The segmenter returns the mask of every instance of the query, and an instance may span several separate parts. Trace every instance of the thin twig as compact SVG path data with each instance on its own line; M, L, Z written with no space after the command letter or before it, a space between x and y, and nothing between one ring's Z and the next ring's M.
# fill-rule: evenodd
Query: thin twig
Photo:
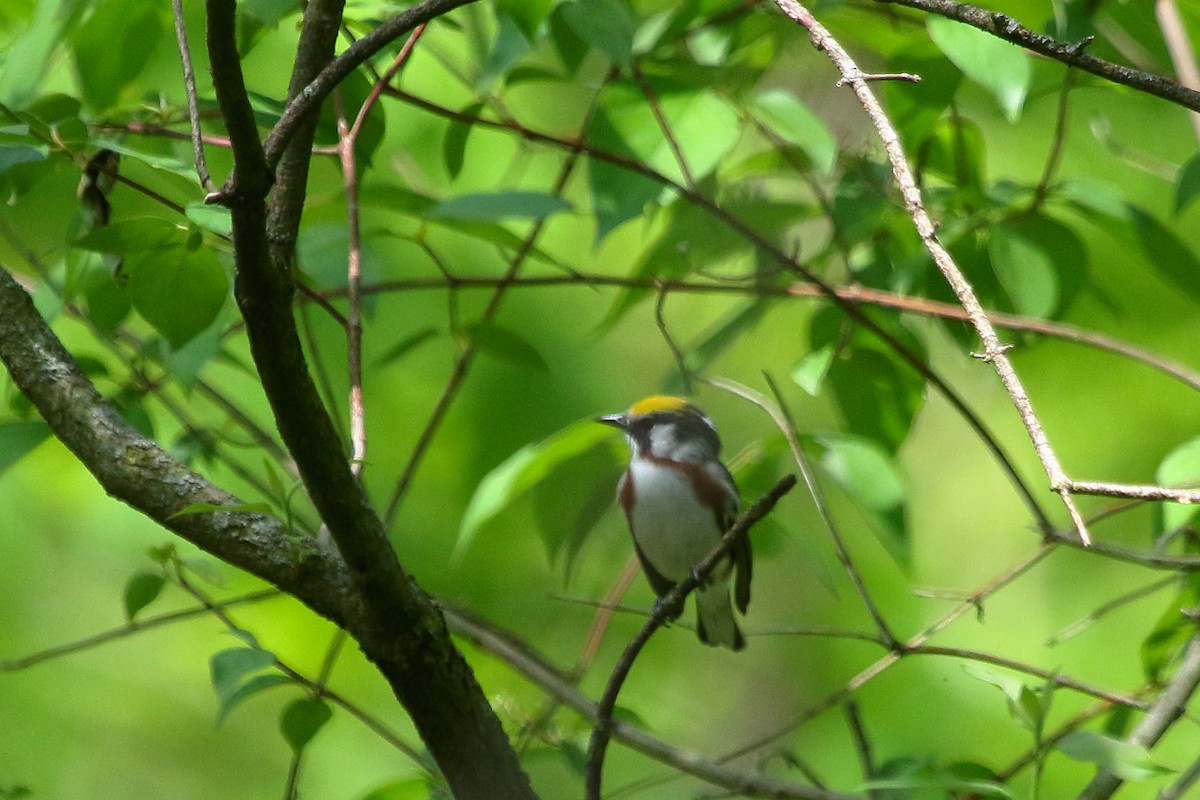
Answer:
M826 530L833 542L838 558L880 635L885 647L895 647L898 642L866 586L861 574L852 559L830 510L807 457L799 443L797 429L785 407L778 387L770 375L764 373L764 377L775 399L774 404L764 396L747 387L727 379L715 378L708 381L713 386L748 401L768 414L787 441L794 460L802 476L809 494Z
M1178 576L1172 575L1154 581L1118 596L1100 605L1083 617L1067 625L1046 640L1045 645L1049 647L1057 645L1075 636L1093 625L1108 614L1129 604L1154 594L1160 590L1178 582Z
M692 373L686 361L685 355L671 334L666 322L664 314L666 301L668 294L667 290L661 289L657 296L654 309L655 322L662 338L670 351L678 369L685 393L690 396L693 392L693 386Z
M652 86L642 73L639 67L634 63L631 71L634 79L647 102L656 120L660 130L673 155L684 181L685 185L694 190L698 188L683 151L668 122Z
M200 125L200 119L194 70L187 38L182 0L171 0L175 31L183 74L188 110L194 159L200 184L207 193L215 188L211 180L206 162Z
M272 588L248 593L240 596L200 605L192 608L145 617L68 643L52 647L18 658L0 661L0 673L20 671L39 664L79 652L165 625L210 614L213 607L226 609L284 596L280 590Z
M637 657L652 635L665 623L670 609L678 606L704 579L738 541L747 534L751 526L771 511L775 505L796 483L795 475L787 475L779 481L732 525L715 548L701 561L693 567L688 576L677 584L656 603L655 610L622 654L612 672L597 707L597 719L589 742L587 766L585 776L585 788L587 800L600 800L602 770L605 752L612 733L613 721L612 716L620 690Z
M367 441L363 392L362 353L362 250L359 214L356 145L357 119L353 131L347 122L342 92L335 89L333 96L337 121L339 152L345 193L346 221L348 236L347 263L347 290L348 308L346 318L347 367L349 389L348 406L351 453L351 470L355 476L361 478L366 459ZM369 106L364 102L363 110Z
M843 708L859 760L861 773L864 781L871 781L875 776L875 769L873 760L871 743L864 728L857 703L853 701L848 701ZM879 794L877 790L871 790L867 793L869 798L876 798Z
M775 286L756 284L646 278L587 273L567 275L521 277L508 282L509 288L534 288L588 286L606 286L688 293L706 293L763 296L824 297L821 287L805 282ZM1117 354L1145 364L1200 392L1200 373L1183 364L1118 339L1067 323L987 310L992 323L1005 329L1043 335ZM838 297L848 302L894 309L938 318L968 321L967 312L958 305L859 285L836 288ZM419 278L399 279L363 284L363 293L495 288L503 280L498 277L447 277L443 278ZM331 288L320 293L325 298L345 295L345 288Z
M419 768L424 772L428 772L427 762L423 759L420 751L392 731L384 724L338 693L323 687L318 687L317 682L304 675L276 657L273 663L274 668L314 693L320 688L320 695L342 708L365 724L391 746L403 753ZM194 586L183 574L179 572L176 576L176 581L184 591L191 595L205 607L205 611L212 614L231 631L245 637L248 631L237 623L225 610L224 606L212 602L205 593Z
M983 358L992 364L1014 404L1048 477L1051 490L1059 494L1075 525L1077 533L1085 544L1090 542L1090 537L1069 491L1069 478L1063 469L1026 392L1006 353L1010 346L1002 343L970 284L938 237L936 227L925 208L922 196L896 131L867 82L860 78L861 72L851 57L807 9L794 0L775 0L782 11L808 31L814 46L826 54L855 93L871 120L885 148L905 205L926 248L968 315L985 347Z

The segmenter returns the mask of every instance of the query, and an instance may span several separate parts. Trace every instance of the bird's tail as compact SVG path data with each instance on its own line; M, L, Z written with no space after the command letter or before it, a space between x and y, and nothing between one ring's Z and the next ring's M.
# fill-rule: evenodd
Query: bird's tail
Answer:
M697 612L697 633L703 643L714 646L722 646L736 651L745 648L745 639L735 620L730 600L727 581L720 581L696 592Z

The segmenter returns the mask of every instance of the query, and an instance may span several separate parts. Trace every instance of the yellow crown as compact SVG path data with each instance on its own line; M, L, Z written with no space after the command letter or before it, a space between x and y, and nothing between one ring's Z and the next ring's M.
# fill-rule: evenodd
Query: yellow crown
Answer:
M685 399L673 396L657 395L638 400L629 408L628 415L632 417L663 411L680 411L691 408L691 404Z

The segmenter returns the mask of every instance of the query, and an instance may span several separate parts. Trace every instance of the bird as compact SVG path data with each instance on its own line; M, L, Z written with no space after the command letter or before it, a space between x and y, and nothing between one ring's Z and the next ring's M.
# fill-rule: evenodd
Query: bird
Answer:
M617 496L628 523L643 572L660 600L714 549L740 513L740 500L734 479L719 457L721 443L713 421L701 410L684 398L656 394L635 402L626 412L597 417L595 421L616 427L625 434L630 450L630 461L618 484ZM732 612L729 583L735 569L733 597L739 611L744 615L749 605L752 558L748 537L742 537L696 590L697 632L700 642L737 651L745 648L745 638ZM677 619L683 612L682 601L666 611L669 619Z

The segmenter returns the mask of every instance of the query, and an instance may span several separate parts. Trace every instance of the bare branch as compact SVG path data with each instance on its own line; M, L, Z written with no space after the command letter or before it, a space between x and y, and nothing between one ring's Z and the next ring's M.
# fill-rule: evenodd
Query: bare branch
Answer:
M1078 51L1076 44L1062 42L1030 30L1011 17L976 6L951 0L876 0L880 2L895 4L939 15L970 25L1028 50L1078 68L1115 83L1124 85L1200 112L1200 92L1188 88L1166 78L1103 60Z
M970 284L938 237L936 227L925 208L923 199L897 133L853 59L807 9L794 0L775 0L782 11L808 31L814 47L828 55L847 84L851 86L870 118L885 148L906 207L926 248L968 315L985 347L983 358L992 364L1014 404L1048 476L1051 490L1059 493L1075 524L1077 533L1085 544L1090 542L1088 531L1067 489L1069 481L1022 384L1006 354L1009 346L1002 343Z
M194 160L200 184L207 192L214 188L208 170L203 145L203 139L200 127L200 116L198 104L195 75L188 43L182 4L182 0L172 0L172 13L182 69L186 94Z

